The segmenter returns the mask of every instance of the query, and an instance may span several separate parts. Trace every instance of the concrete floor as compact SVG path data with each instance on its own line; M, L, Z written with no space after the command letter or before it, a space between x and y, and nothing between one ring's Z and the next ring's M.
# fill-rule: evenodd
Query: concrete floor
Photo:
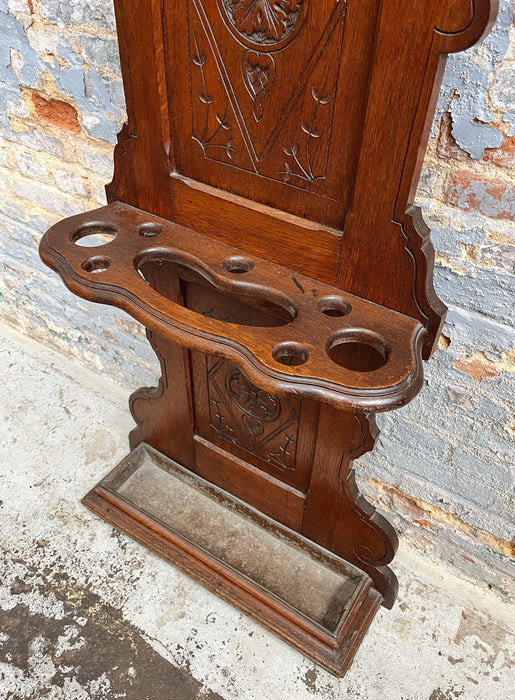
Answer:
M2 326L0 333L2 380L0 387L0 456L0 698L46 698L72 700L86 698L126 698L134 700L246 699L251 700L313 699L428 700L464 699L505 700L512 696L515 681L514 610L488 590L459 580L454 573L402 546L393 566L400 580L399 601L392 611L380 611L344 680L335 679L224 602L104 523L80 505L80 498L127 453L127 433L132 427L126 393L103 376L89 372Z

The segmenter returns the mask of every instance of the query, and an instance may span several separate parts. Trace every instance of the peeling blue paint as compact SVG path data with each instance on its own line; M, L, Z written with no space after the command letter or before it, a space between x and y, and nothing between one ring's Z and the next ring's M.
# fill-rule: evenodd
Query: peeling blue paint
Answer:
M24 325L35 338L46 339L50 333L72 347L79 342L79 334L68 333L71 328L80 327L84 344L91 346L90 352L98 357L99 366L106 364L112 366L108 348L99 349L98 328L108 328L113 337L112 346L121 349L117 364L119 376L123 376L126 383L132 385L136 378L141 385L155 385L158 368L155 356L144 338L133 338L131 342L135 348L132 353L126 346L126 333L118 327L117 318L126 323L127 315L113 307L90 304L73 296L43 264L39 257L38 246L42 228L47 226L36 217L32 217L32 222L27 222L27 216L17 222L9 215L14 212L9 211L6 215L0 214L0 250L8 252L8 258L0 262L0 280L5 287L0 303L0 316L5 319L23 317ZM23 305L23 315L19 310ZM30 296L26 293L29 286Z
M479 347L487 358L494 362L501 361L503 353L509 351L515 344L515 328L509 328L497 321L484 316L483 314L453 305L448 310L444 332L451 340L451 354L456 357L467 356L473 356Z
M477 46L462 53L449 56L438 103L438 113L450 112L452 119L452 134L459 146L473 158L480 161L486 148L498 148L503 142L502 130L489 125L497 119L488 107L486 97L489 75L493 69L506 55L510 43L509 35L512 19L508 0L501 0L497 21L491 33ZM505 114L504 119L511 122L512 117Z
M82 116L87 115L86 119L81 121L86 132L97 138L115 143L121 115L120 110L112 104L111 96L99 74L91 69L85 74L83 57L75 52L71 46L60 43L57 48L58 54L66 63L66 67L61 67L56 59L48 63L43 61L38 53L31 47L23 26L19 20L11 14L5 0L0 0L0 112L4 115L13 111L9 104L17 106L21 105L20 82L11 65L11 50L15 49L21 55L23 62L21 69L22 87L37 88L42 74L48 72L59 91L70 97L77 106ZM94 86L94 100L91 93L87 94L86 85L87 81ZM3 116L2 123L4 130L8 127L8 118Z
M479 212L486 216L494 218L515 218L515 192L511 188L505 187L502 193L493 196L491 192L491 184L478 180L471 180L467 185L457 184L453 187L453 194L457 206L464 210L469 209L469 202L471 199L476 202L476 207Z
M22 57L24 62L21 72L25 85L34 85L38 78L38 71L45 71L45 66L39 55L30 45L21 22L10 13L6 0L0 0L0 111L5 114L9 102L15 105L21 105L19 86L19 80L14 71L11 62L11 49L18 51Z
M114 14L112 2L107 2L104 0L75 0L41 0L41 13L42 17L59 26L67 26L79 23L86 24L95 27L103 27L110 30L114 29Z
M120 110L112 105L111 98L98 73L90 68L85 71L83 58L73 51L71 47L58 44L58 53L69 65L65 68L52 70L51 74L57 87L65 94L70 96L77 105L81 114L90 117L82 123L83 128L94 137L115 143L118 127L116 123L121 117ZM111 113L113 119L109 118Z
M465 267L465 275L457 275L447 268L436 266L435 271L435 284L442 299L473 310L509 327L515 327L515 309L513 303L513 276L495 271L469 266ZM478 347L483 347L486 341L483 337L479 342Z

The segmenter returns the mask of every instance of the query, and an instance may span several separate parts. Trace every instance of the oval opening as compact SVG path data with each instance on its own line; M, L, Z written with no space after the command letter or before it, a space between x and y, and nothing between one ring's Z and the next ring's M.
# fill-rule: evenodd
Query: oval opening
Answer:
M99 247L110 243L118 235L118 230L115 225L108 222L89 222L74 230L71 235L72 242L81 247Z
M304 364L309 359L309 351L303 346L294 342L284 342L275 347L272 352L273 359L280 364L288 366L298 366Z
M374 371L384 366L388 360L390 352L387 344L381 337L367 330L348 330L336 334L329 339L326 350L331 360L345 369L358 372L369 372Z
M226 259L222 262L222 267L228 272L232 274L242 274L251 271L255 267L255 263L251 260L242 256L233 256Z
M96 256L86 259L82 264L82 269L88 272L93 273L99 273L104 271L108 269L112 263L111 259L107 257L103 256Z
M353 309L350 303L342 297L336 296L327 296L322 298L318 302L317 307L320 312L327 316L334 317L341 317L347 315Z
M152 222L148 222L142 224L138 226L136 230L138 235L142 237L153 237L157 236L163 232L165 226Z
M149 251L137 257L134 262L136 269L145 282L157 292L174 302L198 314L231 324L252 327L280 327L292 322L297 316L297 308L289 298L272 288L244 282L220 279L214 279L214 274L199 261L178 259L176 255L164 251L154 252Z

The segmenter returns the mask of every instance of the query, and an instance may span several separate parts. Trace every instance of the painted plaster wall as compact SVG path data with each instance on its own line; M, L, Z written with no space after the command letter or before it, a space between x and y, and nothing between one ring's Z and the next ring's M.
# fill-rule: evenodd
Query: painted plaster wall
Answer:
M449 59L417 198L434 233L437 256L435 286L450 309L440 346L426 370L426 387L410 406L379 418L382 432L375 452L362 458L358 469L362 488L373 503L388 512L403 536L427 553L448 559L466 575L506 592L513 580L513 531L515 351L513 288L515 254L515 35L508 0L502 0L495 29L482 45ZM105 204L103 186L112 175L112 145L125 116L112 6L100 0L0 0L0 319L128 387L155 383L158 368L140 326L120 311L87 303L69 294L57 277L40 263L36 250L43 231L60 218Z

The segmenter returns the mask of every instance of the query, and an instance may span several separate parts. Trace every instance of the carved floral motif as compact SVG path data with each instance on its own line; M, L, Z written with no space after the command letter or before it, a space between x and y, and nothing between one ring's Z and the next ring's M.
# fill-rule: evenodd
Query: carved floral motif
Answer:
M312 160L312 140L317 140L323 135L323 131L319 128L315 126L319 109L321 107L328 104L332 101L332 96L319 92L313 85L311 91L312 97L315 103L310 122L301 121L300 126L305 135L305 157L302 161L299 151L300 146L299 141L292 142L290 139L288 146L283 146L283 152L290 160L284 160L284 170L278 173L283 176L284 182L288 183L293 182L308 190L312 183L325 179L325 172L317 174L313 173Z
M215 109L215 118L217 126L210 133L209 124L210 110L212 105L214 106L214 97L208 91L204 68L207 58L206 54L201 54L199 48L195 31L193 31L193 39L195 47L195 54L191 56L192 63L199 69L201 77L203 89L198 92L197 96L200 102L205 105L205 117L202 135L198 137L192 134L192 138L202 147L205 158L209 149L216 149L224 151L229 159L232 159L232 154L237 152L233 145L233 137L229 135L226 141L223 137L224 132L230 132L232 127L227 120L227 110L223 115Z
M252 417L266 421L274 420L279 413L280 409L279 400L275 396L260 389L253 385L241 371L237 370L233 372L226 375L226 387L231 398L243 412Z
M275 63L273 57L269 54L264 53L262 54L252 50L246 50L242 57L242 75L245 86L253 101L253 114L255 121L259 123L263 116L263 101L267 94L270 90L275 79Z
M334 101L346 14L346 0L334 0L319 10L328 17L318 42L301 61L297 61L297 50L284 52L286 45L294 41L304 26L310 26L315 10L306 0L218 0L214 3L206 0L195 0L189 27L190 35L192 137L201 147L205 158L283 183L293 189L309 191L315 195L324 196L334 112ZM226 43L226 31L230 32L238 44ZM291 76L282 69L290 60L291 55ZM244 47L240 54L237 45Z

